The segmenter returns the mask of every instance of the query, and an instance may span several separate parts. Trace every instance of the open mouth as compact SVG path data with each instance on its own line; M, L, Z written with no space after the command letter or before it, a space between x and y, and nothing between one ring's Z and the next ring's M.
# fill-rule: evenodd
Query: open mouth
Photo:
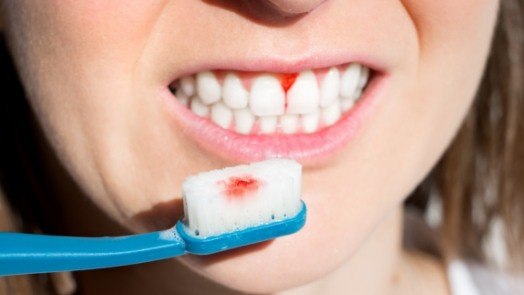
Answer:
M314 164L333 155L350 141L373 109L375 97L383 96L378 93L387 80L388 75L379 70L365 66L361 63L353 62L315 69L305 69L292 73L221 70L204 70L178 78L164 88L163 96L172 118L187 136L208 152L233 162L252 162L270 158L283 157L297 160L304 164Z
M368 83L370 75L370 69L357 63L352 63L323 69L301 71L291 74L237 72L220 70L216 71L206 71L183 77L171 83L170 89L180 103L186 107L194 114L223 129L244 135L312 134L335 124L357 104Z

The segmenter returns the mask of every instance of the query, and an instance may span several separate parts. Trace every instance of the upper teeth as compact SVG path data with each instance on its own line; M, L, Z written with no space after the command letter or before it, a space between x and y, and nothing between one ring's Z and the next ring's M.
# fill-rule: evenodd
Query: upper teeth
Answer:
M254 77L249 85L233 72L229 72L223 77L217 77L217 73L212 71L205 71L192 76L186 76L177 81L175 94L178 100L199 116L208 118L217 125L225 129L232 129L241 134L258 133L266 134L279 132L289 134L300 132L310 133L316 131L320 128L334 124L338 121L342 114L350 110L361 95L368 81L370 69L354 63L342 68L333 67L326 70L323 78L319 79L317 74L310 69L299 73L291 86L286 93L278 74L262 73Z
M235 74L229 73L225 78L224 82L223 91L223 99L226 104L232 108L239 109L247 107L249 100L248 101L249 93L245 89L242 84L241 80Z
M288 92L287 99L288 104L287 108L286 113L291 114L309 114L318 111L319 107L320 98L318 85L316 75L311 71L306 71L299 74L295 82Z
M261 117L264 116L274 116L283 115L285 110L285 103L286 95L278 79L268 74L264 74L256 78L253 83L249 97L249 106L254 115Z

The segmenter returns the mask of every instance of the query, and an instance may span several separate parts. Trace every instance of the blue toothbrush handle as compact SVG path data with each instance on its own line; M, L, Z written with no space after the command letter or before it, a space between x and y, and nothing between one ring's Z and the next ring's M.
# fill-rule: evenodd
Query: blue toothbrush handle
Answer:
M146 262L182 255L186 253L185 244L174 228L169 230L122 237L112 237L92 238L55 236L15 233L0 233L0 276L50 272L82 270L121 266Z

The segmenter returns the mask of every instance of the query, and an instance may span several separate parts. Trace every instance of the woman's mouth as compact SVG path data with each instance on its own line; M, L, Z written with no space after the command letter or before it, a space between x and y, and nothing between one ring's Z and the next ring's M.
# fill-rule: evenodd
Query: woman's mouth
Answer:
M374 88L383 75L359 63L349 63L326 68L306 70L297 73L278 73L219 70L203 71L177 79L169 85L168 102L176 120L190 136L205 149L235 162L248 162L277 157L292 158L303 162L314 161L332 154L350 140L359 125Z

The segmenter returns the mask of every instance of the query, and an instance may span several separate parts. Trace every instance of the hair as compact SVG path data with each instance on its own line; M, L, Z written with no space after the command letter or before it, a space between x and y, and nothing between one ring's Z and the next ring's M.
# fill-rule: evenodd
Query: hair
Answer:
M498 267L520 269L524 269L524 255L522 248L524 241L524 121L521 115L524 111L524 0L502 0L491 49L484 74L473 105L466 117L461 128L441 160L411 196L411 200L426 208L430 195L438 198L442 205L442 223L440 229L440 244L443 254L448 260L459 257L476 261ZM489 245L493 238L505 240L503 249L494 249ZM512 257L511 265L507 260Z
M454 140L437 165L411 195L408 201L424 209L428 207L428 203L434 198L442 204L442 221L439 232L441 252L445 260L461 257L492 265L497 261L490 256L486 245L492 235L501 233L506 244L507 257L512 257L510 266L514 269L524 268L524 254L521 247L524 242L524 120L519 115L524 113L524 0L501 0L498 19L486 68L474 102ZM38 207L46 190L45 174L41 170L41 160L38 156L37 124L17 79L17 75L3 43L0 53L3 89L9 89L8 93L16 93L0 99L0 192L0 230L15 230L32 231L37 227L46 231L46 222ZM0 277L0 294L51 294L61 292L51 286L49 276L44 275ZM6 193L4 199L1 189Z

